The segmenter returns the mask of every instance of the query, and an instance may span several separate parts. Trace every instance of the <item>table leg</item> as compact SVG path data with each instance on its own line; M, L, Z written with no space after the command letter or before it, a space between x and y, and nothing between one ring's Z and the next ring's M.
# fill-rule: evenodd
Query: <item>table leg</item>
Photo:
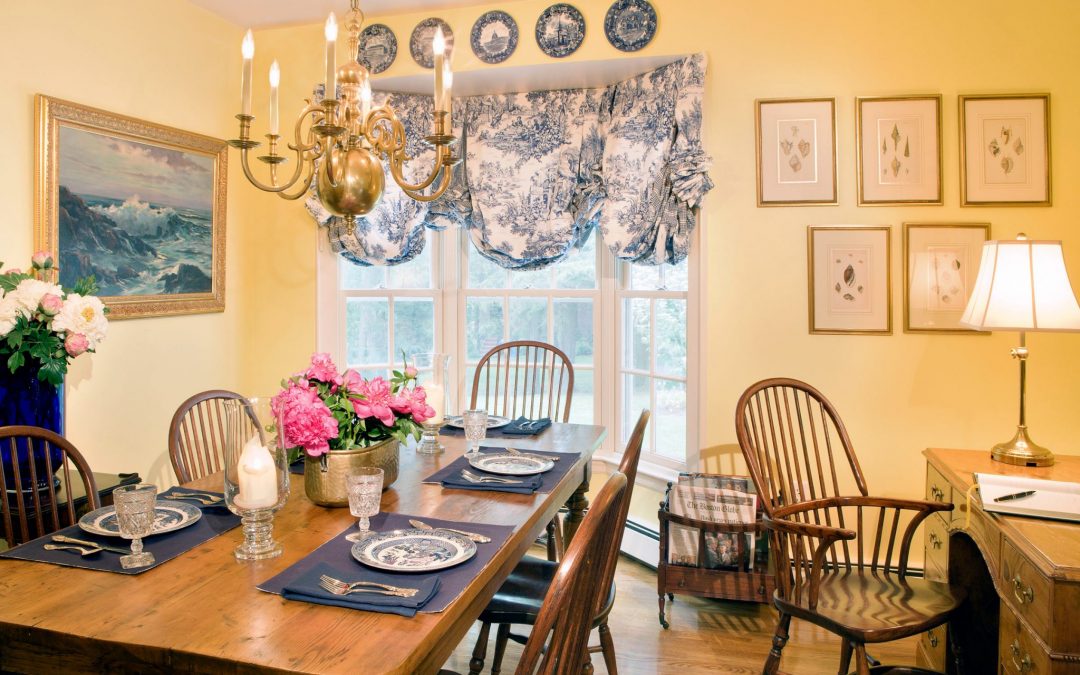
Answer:
M589 504L587 494L589 488L591 473L590 466L586 463L584 480L567 502L568 514L564 530L564 550L569 547L571 541L582 520Z

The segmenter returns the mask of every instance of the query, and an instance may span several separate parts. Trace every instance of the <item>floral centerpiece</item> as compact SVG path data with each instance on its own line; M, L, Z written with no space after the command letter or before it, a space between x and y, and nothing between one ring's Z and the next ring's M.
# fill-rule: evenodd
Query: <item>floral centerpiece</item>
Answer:
M57 271L50 253L43 251L32 255L30 272L0 266L0 425L32 425L63 433L61 386L71 360L87 352L93 352L106 336L108 322L106 318L107 308L94 294L97 286L93 277L79 280L71 290L65 289L53 281ZM29 489L29 455L24 444L19 444L17 450L21 488ZM13 487L11 449L4 445L2 452L7 488ZM33 454L35 466L44 466L44 452L36 449ZM36 471L42 485L48 480L43 471ZM53 467L58 468L59 450L53 453Z
M309 498L326 505L343 505L348 502L344 491L344 478L349 466L384 465L384 485L388 486L397 477L398 443L420 437L422 424L436 413L427 403L424 388L416 384L417 370L406 363L401 370L395 370L389 382L381 376L366 380L354 370L338 371L329 354L315 353L307 369L283 381L281 391L271 399L272 410L280 425L286 447L290 447L290 461L305 457L305 485Z

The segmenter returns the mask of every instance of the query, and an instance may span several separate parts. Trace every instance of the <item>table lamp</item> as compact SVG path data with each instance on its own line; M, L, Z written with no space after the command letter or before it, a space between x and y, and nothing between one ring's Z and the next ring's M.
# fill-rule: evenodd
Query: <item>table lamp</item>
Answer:
M1011 355L1020 361L1020 392L1019 425L1013 438L992 448L992 459L1006 463L1027 466L1051 466L1055 458L1051 451L1036 444L1030 439L1026 424L1026 362L1028 355L1025 340L1026 331L1080 331L1080 308L1070 285L1060 241L1033 241L1021 233L1016 240L989 241L984 244L980 266L974 289L961 319L963 325L980 330L1019 330L1019 347L1011 349Z

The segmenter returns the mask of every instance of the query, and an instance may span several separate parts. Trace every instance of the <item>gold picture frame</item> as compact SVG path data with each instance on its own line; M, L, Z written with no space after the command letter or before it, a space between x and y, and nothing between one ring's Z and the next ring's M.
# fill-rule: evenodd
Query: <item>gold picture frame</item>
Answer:
M808 319L810 334L839 334L892 335L891 252L891 226L807 226Z
M224 311L227 148L225 141L39 94L34 98L37 122L35 168L35 249L51 251L59 267L61 284L70 285L75 278L93 274L100 285L99 295L110 309L110 320Z
M1052 206L1050 123L1050 94L975 95L962 95L958 98L960 146L961 206Z
M755 104L755 125L757 180L757 207L821 205L838 205L837 174L836 107L834 98L808 98L804 99L756 99Z
M910 205L943 205L942 156L942 96L937 94L882 97L856 97L856 163L858 206Z
M932 222L907 222L903 224L904 272L904 333L933 333L987 335L991 333L959 326L959 322L977 278L983 244L990 239L991 227L988 223Z

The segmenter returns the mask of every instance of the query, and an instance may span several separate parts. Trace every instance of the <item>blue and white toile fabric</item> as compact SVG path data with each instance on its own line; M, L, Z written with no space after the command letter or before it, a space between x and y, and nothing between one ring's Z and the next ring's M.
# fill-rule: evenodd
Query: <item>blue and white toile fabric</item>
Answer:
M549 91L472 97L465 100L466 189L454 193L452 200L446 200L479 252L505 268L524 270L542 267L563 259L573 247L583 243L593 225L600 202L599 179L596 172L603 147L599 131L599 116L605 94L603 89Z
M388 162L383 161L386 177L384 194L373 212L366 217L359 218L353 232L349 232L347 219L336 217L324 209L313 188L305 206L318 223L327 228L332 250L353 263L366 266L399 264L411 260L421 253L425 244L425 227L438 227L437 223L429 222L429 202L419 202L407 196L390 176ZM389 98L390 105L406 129L406 152L412 159L404 163L403 174L409 183L418 183L426 178L434 162L435 150L422 139L432 131L433 100L432 96L376 93L373 97L375 105L381 105Z
M604 146L602 175L605 198L599 224L605 243L618 259L644 264L678 263L688 256L691 234L696 224L696 208L713 184L706 173L711 163L701 143L702 107L706 61L704 54L697 54L612 86L612 105L603 120Z

